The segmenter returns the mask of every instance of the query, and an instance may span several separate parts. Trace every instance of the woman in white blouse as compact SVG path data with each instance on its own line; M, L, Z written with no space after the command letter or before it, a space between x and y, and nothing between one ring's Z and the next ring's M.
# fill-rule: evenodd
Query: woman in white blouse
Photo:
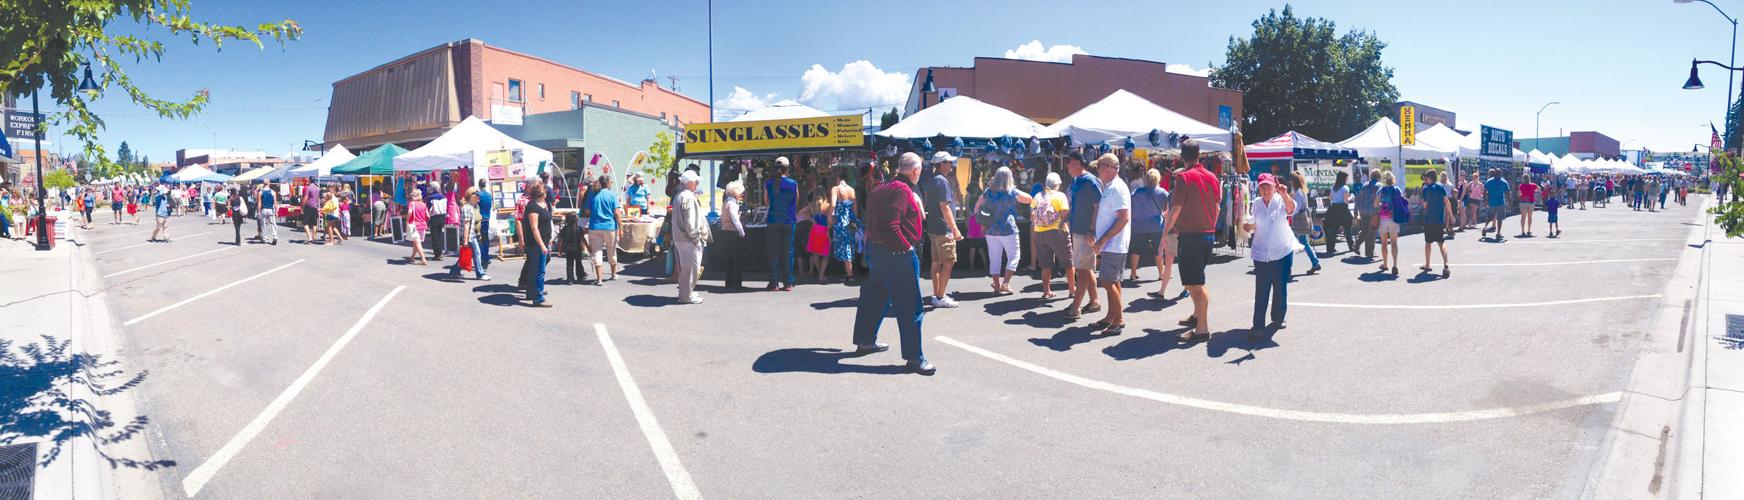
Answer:
M744 195L744 184L739 181L733 181L725 187L725 202L719 222L723 238L716 246L723 254L726 287L730 290L743 290L742 275L747 264L744 255L748 244L745 238L744 225L740 210Z
M1282 330L1287 310L1287 286L1292 253L1303 248L1290 227L1289 216L1299 208L1293 198L1282 192L1271 174L1259 174L1258 195L1252 205L1252 221L1247 224L1253 235L1251 254L1256 282L1253 320L1251 334L1258 335L1270 328ZM1268 302L1271 302L1270 325L1265 322Z

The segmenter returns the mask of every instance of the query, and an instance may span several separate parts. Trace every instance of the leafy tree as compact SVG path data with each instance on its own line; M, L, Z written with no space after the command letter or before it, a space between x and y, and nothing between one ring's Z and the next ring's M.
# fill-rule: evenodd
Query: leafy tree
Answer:
M1728 150L1736 150L1740 147L1739 140L1740 113L1744 113L1744 93L1741 93L1740 98L1733 101L1733 105L1729 111L1727 116L1724 130L1723 141L1724 148Z
M118 147L116 154L116 163L126 166L132 165L135 161L134 155L127 142L123 140Z
M658 181L665 178L670 169L674 167L676 162L675 154L674 136L667 132L657 132L655 142L647 149L648 157L640 166L640 171L652 181Z
M1709 209L1714 216L1716 222L1726 233L1728 238L1734 238L1744 235L1744 201L1735 201L1724 199L1717 199L1718 206ZM1744 173L1744 161L1732 153L1720 153L1714 157L1715 165L1720 166L1720 172L1712 176L1713 182L1730 184L1728 190L1734 192L1744 187L1741 177ZM1741 200L1739 198L1729 195L1734 200Z
M70 173L65 170L58 169L45 172L43 180L44 186L48 188L65 189L72 188L77 186L77 182Z
M900 114L896 108L892 108L891 110L883 114L880 121L880 130L887 129L899 122L901 117Z
M1335 22L1320 17L1299 18L1288 4L1281 12L1274 10L1253 22L1254 34L1244 39L1229 37L1225 65L1214 69L1210 79L1215 86L1244 91L1242 126L1246 137L1264 139L1292 130L1325 140L1340 140L1361 131L1379 117L1389 114L1399 95L1390 80L1394 71L1380 59L1386 44L1367 31L1353 30L1338 36Z
M185 101L156 98L134 84L121 63L160 62L167 49L152 33L167 33L168 38L184 38L195 44L210 43L220 51L226 41L248 41L263 49L264 38L282 43L299 37L303 29L290 19L274 23L262 23L252 28L196 21L190 17L191 0L27 0L0 4L0 89L9 95L22 95L46 86L52 100L65 110L50 115L55 124L71 123L68 132L83 143L85 152L101 153L104 149L96 140L105 123L90 108L90 103L103 96L109 89L117 87L134 102L166 118L185 118L200 111L209 102L210 92L202 88ZM77 91L86 64L91 64L99 89L91 92Z

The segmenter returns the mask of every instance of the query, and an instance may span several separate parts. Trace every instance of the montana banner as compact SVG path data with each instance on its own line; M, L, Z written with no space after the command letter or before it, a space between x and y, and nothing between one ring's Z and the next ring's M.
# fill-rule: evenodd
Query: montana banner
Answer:
M863 116L856 114L811 118L736 122L696 123L687 125L684 134L685 153L706 153L734 151L788 150L814 148L842 148L864 146Z

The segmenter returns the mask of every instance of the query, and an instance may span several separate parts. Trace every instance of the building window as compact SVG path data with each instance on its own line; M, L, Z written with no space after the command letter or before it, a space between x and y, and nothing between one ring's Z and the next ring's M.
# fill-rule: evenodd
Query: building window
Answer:
M614 100L613 99L612 104L614 108L621 108L621 105L619 100Z
M584 102L589 103L595 102L594 101L592 97L591 94L584 94Z
M582 95L578 92L573 92L573 90L570 94L572 109L580 109L582 106Z
M508 101L515 102L524 102L523 85L522 80L510 79L508 81Z
M537 85L537 95L540 100L545 100L545 86L542 82Z
M660 113L661 120L665 121L666 119L667 121L667 113L663 111L663 112Z

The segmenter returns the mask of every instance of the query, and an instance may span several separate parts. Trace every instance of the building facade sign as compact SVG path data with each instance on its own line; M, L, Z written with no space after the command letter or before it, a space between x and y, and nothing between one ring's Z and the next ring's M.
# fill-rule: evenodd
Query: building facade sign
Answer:
M40 121L41 115L35 113L13 110L4 111L5 118L4 129L0 131L9 137L22 140L34 138L36 124Z
M1481 146L1480 157L1492 159L1512 159L1513 143L1512 131L1483 125L1480 129L1480 142Z
M689 154L723 152L804 149L811 148L843 148L862 147L865 142L862 116L858 114L799 119L689 124L684 132L684 151Z

